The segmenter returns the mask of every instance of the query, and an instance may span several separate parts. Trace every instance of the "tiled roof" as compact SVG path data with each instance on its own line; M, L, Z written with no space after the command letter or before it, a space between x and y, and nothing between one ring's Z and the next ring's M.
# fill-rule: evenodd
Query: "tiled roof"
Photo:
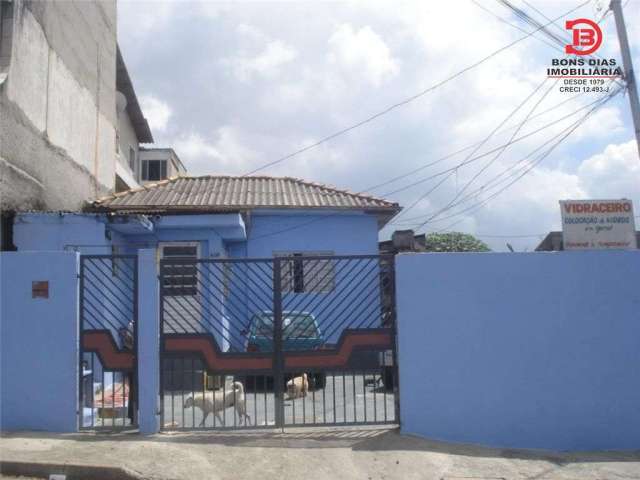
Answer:
M92 210L138 212L149 211L160 212L209 211L214 212L240 210L256 208L311 208L380 210L395 214L400 208L398 204L368 195L354 193L325 185L288 177L251 176L246 177L226 176L203 176L199 177L176 177L102 198L92 203Z

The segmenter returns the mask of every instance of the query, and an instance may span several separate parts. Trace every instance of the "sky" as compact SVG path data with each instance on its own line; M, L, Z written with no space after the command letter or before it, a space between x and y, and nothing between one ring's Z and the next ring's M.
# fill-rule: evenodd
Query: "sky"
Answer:
M393 107L388 113L255 174L296 177L385 198L406 207L404 212L381 231L380 239L388 238L393 230L412 228L418 233L458 231L474 234L496 251L506 250L508 242L516 251L533 250L548 231L561 229L559 199L631 198L640 214L640 165L627 96L619 94L603 104L605 92L561 93L562 80L546 79L552 58L564 58L559 46L525 22L497 0L318 2L154 2L118 1L118 41L157 146L173 147L192 175L245 174ZM510 0L544 25L577 7L580 1ZM640 0L623 1L635 69L640 72ZM566 40L565 20L579 18L601 19L603 1L592 1L548 26L548 30ZM603 42L597 53L601 58L621 60L613 16L609 13L601 22ZM489 60L477 63L498 50Z

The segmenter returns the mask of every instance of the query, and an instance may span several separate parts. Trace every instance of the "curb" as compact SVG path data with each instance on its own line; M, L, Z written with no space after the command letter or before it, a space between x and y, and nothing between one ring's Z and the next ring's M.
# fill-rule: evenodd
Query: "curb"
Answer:
M42 462L0 461L0 473L5 475L44 478L48 479L50 474L57 474L66 475L66 480L84 480L88 479L97 480L143 480L149 477L144 477L140 474L125 467L117 467L91 464L87 465L60 463Z

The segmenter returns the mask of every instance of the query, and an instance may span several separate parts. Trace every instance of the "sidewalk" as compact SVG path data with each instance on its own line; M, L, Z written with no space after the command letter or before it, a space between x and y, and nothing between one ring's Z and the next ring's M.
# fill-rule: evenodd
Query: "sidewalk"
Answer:
M447 444L399 435L397 430L379 429L347 430L294 429L284 434L271 432L239 432L162 434L146 437L135 434L77 434L59 435L40 433L6 433L0 440L0 459L4 462L28 462L123 467L129 478L162 479L221 479L258 478L262 480L306 479L442 479L446 480L475 479L565 479L596 480L620 478L640 480L640 451L624 453L581 453L567 454L493 449Z

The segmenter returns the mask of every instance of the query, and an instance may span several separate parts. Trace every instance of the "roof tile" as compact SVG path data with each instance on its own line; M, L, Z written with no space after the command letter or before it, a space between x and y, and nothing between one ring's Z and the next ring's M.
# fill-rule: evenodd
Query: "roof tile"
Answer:
M95 200L92 205L95 210L122 211L138 211L149 209L156 211L183 211L191 209L205 211L234 210L252 208L327 208L400 210L399 204L365 194L351 192L322 184L307 182L296 178L282 177L253 176L249 177L217 176L187 177L180 176Z

